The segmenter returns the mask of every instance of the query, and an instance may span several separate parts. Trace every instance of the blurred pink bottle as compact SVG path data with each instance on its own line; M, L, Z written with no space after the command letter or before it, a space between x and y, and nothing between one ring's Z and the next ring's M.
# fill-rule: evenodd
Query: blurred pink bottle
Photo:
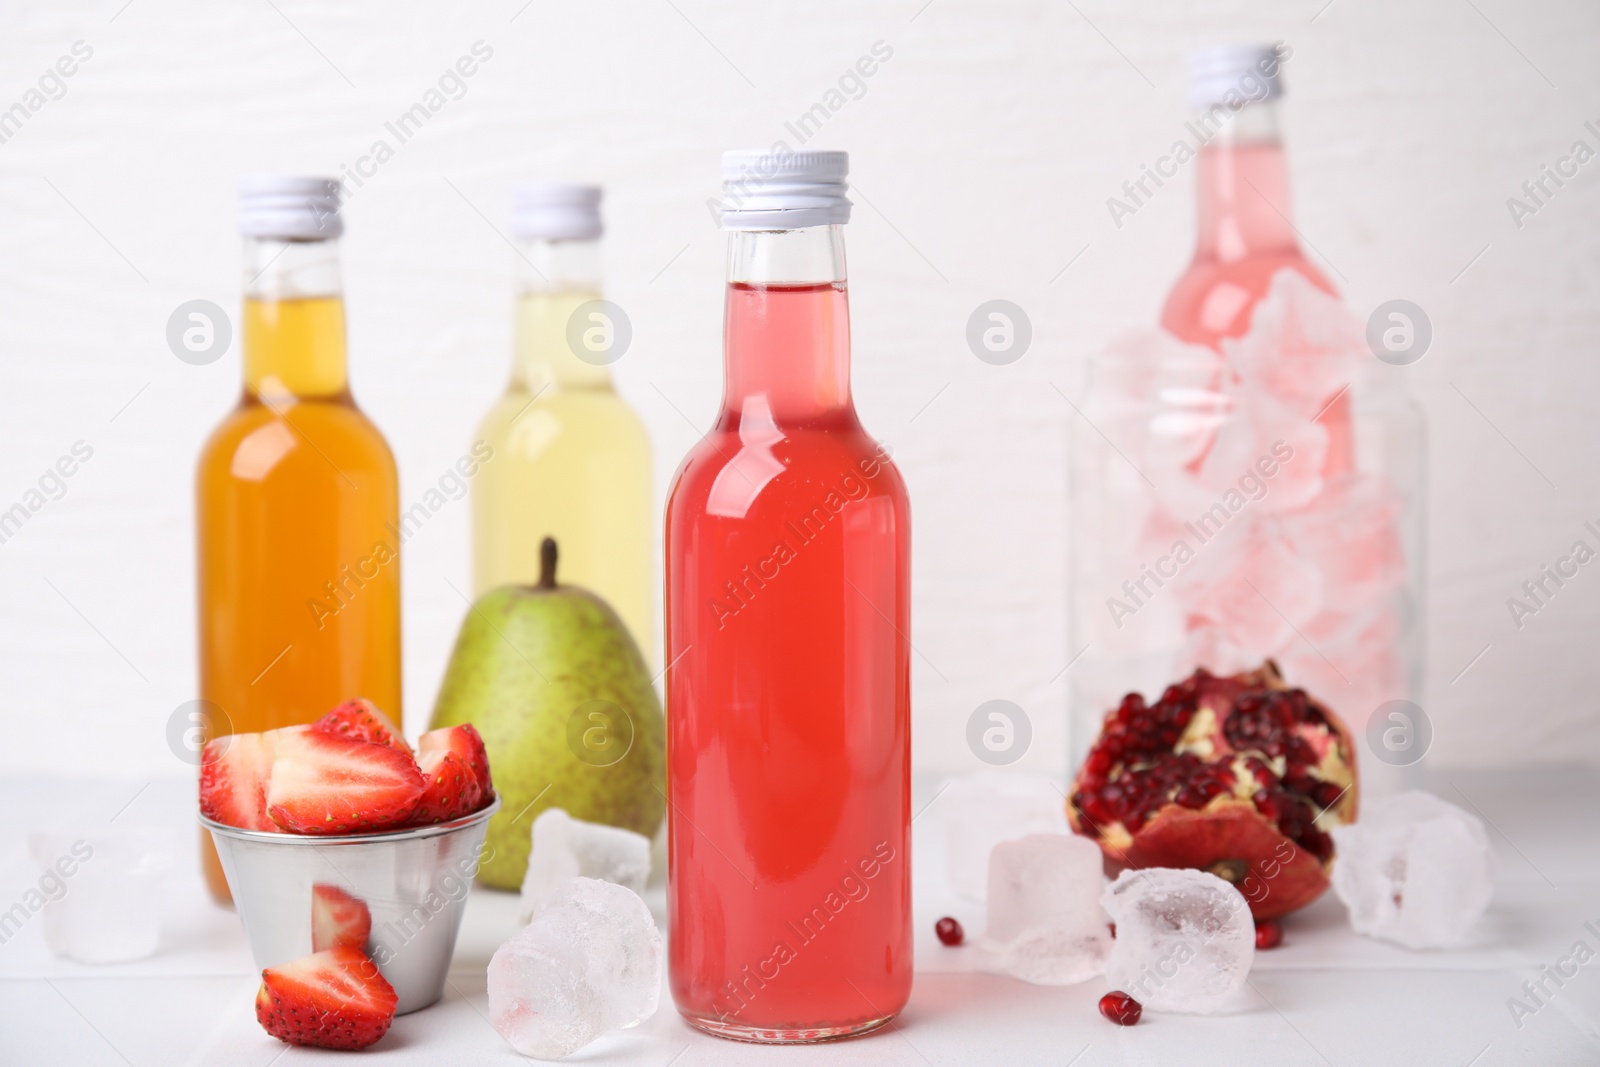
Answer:
M1227 46L1202 50L1191 55L1191 104L1200 110L1190 127L1212 135L1196 154L1197 238L1193 261L1169 293L1161 318L1161 326L1180 340L1219 350L1222 339L1242 336L1250 327L1256 305L1267 295L1273 276L1282 269L1293 270L1330 295L1338 295L1332 283L1303 255L1292 219L1286 159L1280 134L1276 102L1282 93L1279 69L1289 54L1286 46L1269 47ZM1340 396L1318 420L1330 434L1324 474L1331 476L1349 471L1353 464L1349 400ZM1230 93L1234 101L1247 101L1235 111L1229 106Z
M1370 329L1343 303L1324 272L1307 260L1289 202L1286 158L1277 128L1282 66L1293 53L1283 45L1208 48L1190 56L1192 119L1184 126L1193 155L1174 154L1192 169L1197 193L1197 237L1193 259L1166 299L1159 330L1129 333L1090 361L1090 383L1072 432L1072 655L1095 649L1072 675L1073 743L1079 759L1105 711L1130 690L1152 694L1199 666L1227 675L1275 659L1289 680L1331 704L1358 732L1392 700L1415 699L1420 687L1425 426L1404 390L1404 360L1375 358ZM1382 752L1363 766L1364 788L1389 765L1410 768L1426 749L1425 741L1409 752Z

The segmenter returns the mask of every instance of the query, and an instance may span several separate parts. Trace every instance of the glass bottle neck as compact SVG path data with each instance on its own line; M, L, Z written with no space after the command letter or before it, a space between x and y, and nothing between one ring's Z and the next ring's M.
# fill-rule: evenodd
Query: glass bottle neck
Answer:
M850 388L850 341L843 226L829 225L782 231L734 231L729 234L728 287L725 314L725 370L724 413L746 419L803 420L852 411Z
M1191 127L1210 136L1197 153L1197 236L1196 259L1230 262L1261 254L1279 254L1298 250L1289 204L1287 171L1274 103L1250 103L1229 117L1220 106L1192 120Z
M244 243L243 278L244 304L242 337L244 382L247 393L268 402L291 402L301 399L342 397L348 394L345 325L337 240L291 241L248 237Z
M604 319L593 320L583 312L583 305L603 298L599 240L535 240L522 240L518 245L513 386L536 394L553 386L564 389L610 389L611 379L607 365L580 359L586 331L604 327Z

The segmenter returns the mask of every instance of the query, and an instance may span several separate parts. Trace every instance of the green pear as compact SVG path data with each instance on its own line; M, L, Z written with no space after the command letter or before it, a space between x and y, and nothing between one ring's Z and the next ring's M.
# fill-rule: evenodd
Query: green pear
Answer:
M623 622L603 600L584 589L556 584L557 545L547 537L541 545L541 578L535 586L503 586L480 596L463 621L433 712L431 729L471 722L482 736L502 809L490 820L479 878L487 886L519 890L528 864L532 821L546 808L559 807L578 819L618 826L653 837L664 817L665 722L645 662Z

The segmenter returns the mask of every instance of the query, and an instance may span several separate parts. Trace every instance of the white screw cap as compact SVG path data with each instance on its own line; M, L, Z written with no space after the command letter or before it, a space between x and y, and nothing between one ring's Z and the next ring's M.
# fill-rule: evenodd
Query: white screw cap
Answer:
M602 235L603 229L599 208L602 197L601 186L559 183L526 183L515 189L511 229L514 236L520 239L568 240L597 239Z
M848 223L852 204L847 198L848 153L841 151L794 151L778 147L767 150L736 150L725 152L722 159L723 179L722 228L732 230L775 230Z
M318 240L338 238L344 232L340 208L343 193L340 181L334 178L282 175L253 175L241 180L238 225L242 235L285 240Z
M1288 58L1288 47L1280 44L1263 45L1221 45L1195 50L1189 54L1189 101L1192 107L1203 110L1221 104L1236 109L1245 102L1261 102L1282 96L1281 64Z

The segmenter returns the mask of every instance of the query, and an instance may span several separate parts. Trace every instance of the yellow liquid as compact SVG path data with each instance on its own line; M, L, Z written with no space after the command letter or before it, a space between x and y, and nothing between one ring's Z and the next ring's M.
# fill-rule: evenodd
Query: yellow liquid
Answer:
M518 298L517 367L508 391L485 416L478 433L495 451L473 482L475 539L474 582L476 595L505 584L533 584L539 577L539 547L544 536L554 537L559 547L558 580L594 591L617 611L648 661L656 660L652 552L651 450L642 422L614 391L607 368L582 362L567 348L567 322L576 306L598 297L593 292L529 293Z
M311 721L344 700L363 695L401 722L401 670L397 472L383 436L354 404L346 383L343 308L337 297L280 301L245 301L243 325L245 390L237 408L218 426L202 449L197 472L197 532L200 696L223 710L233 732L257 731ZM227 900L227 888L208 835L203 836L207 881L217 898Z

